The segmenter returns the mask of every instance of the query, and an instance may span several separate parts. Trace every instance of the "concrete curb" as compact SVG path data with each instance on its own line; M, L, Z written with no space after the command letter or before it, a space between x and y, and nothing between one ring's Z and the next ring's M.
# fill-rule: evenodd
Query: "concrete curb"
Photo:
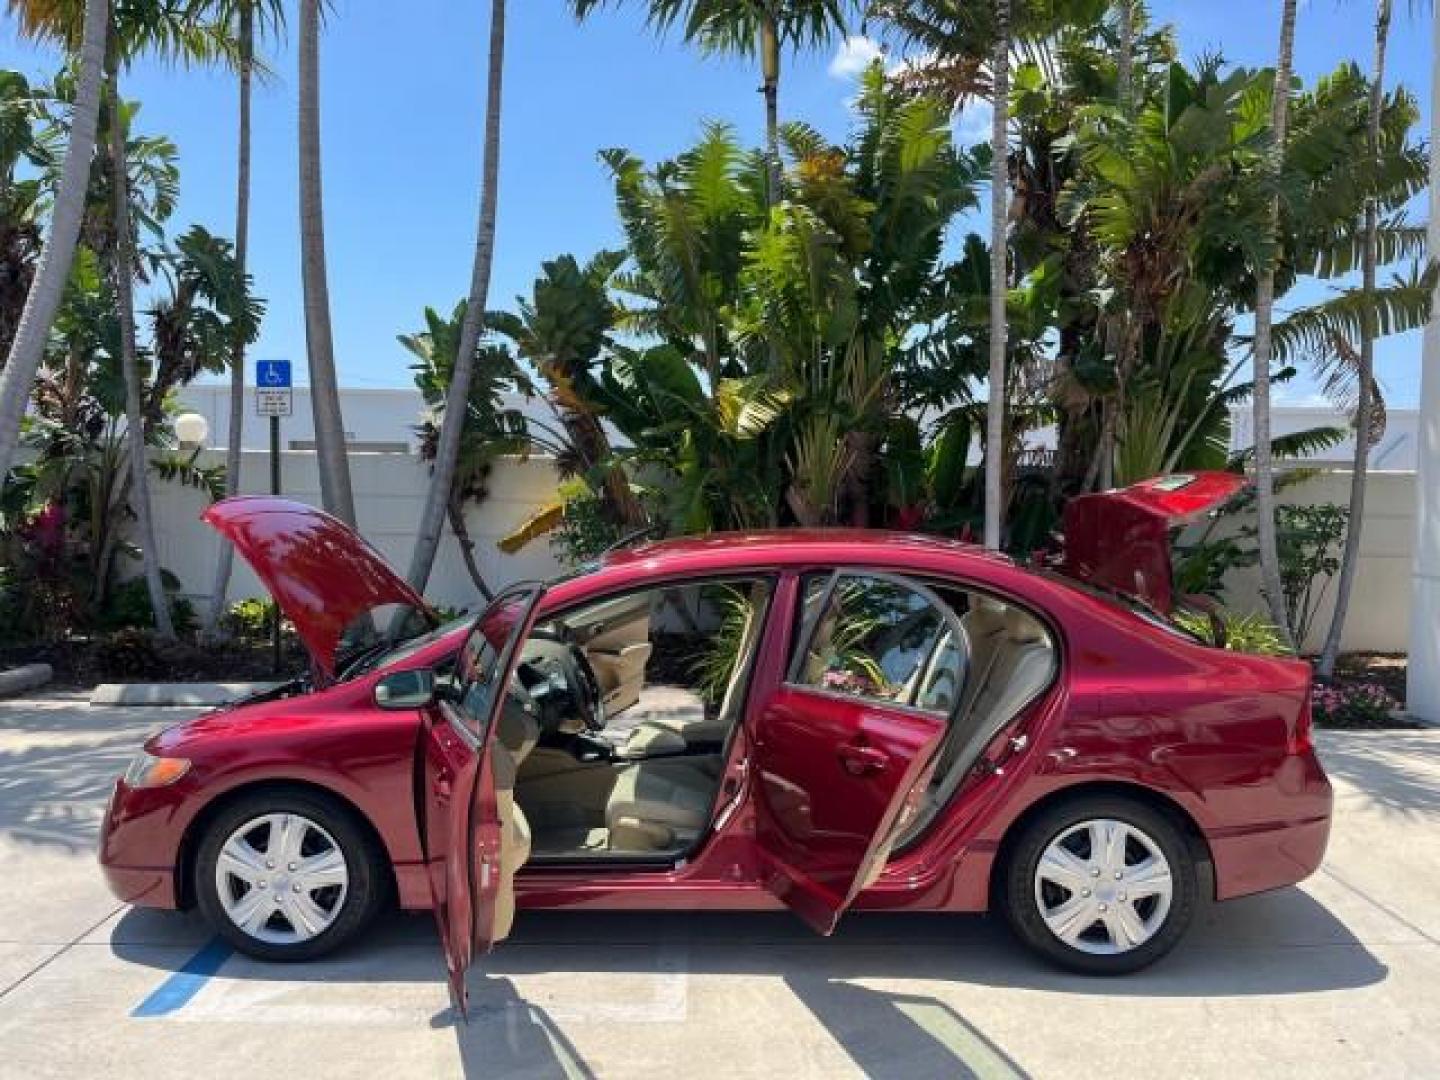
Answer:
M224 705L243 697L270 689L281 684L277 682L232 683L108 683L95 686L88 703L93 706L182 706L187 707Z
M43 663L35 663L21 666L17 668L0 672L0 698L17 695L40 687L51 681L53 674L51 666Z

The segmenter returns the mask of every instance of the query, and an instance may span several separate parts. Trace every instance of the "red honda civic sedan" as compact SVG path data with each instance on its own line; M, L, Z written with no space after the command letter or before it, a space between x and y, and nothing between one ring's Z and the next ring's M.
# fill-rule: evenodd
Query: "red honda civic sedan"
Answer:
M436 911L457 996L471 958L507 936L516 908L791 910L824 935L847 909L1003 913L1021 940L1059 965L1097 974L1133 971L1165 954L1183 934L1203 893L1221 900L1299 882L1320 865L1329 832L1332 791L1311 746L1308 665L1218 650L1184 634L1162 616L1170 602L1169 529L1233 493L1236 477L1196 473L1075 500L1059 566L1040 571L953 541L870 531L790 531L683 539L615 552L570 577L507 589L476 618L443 624L358 535L316 509L270 497L225 500L204 515L250 561L313 655L310 675L153 736L114 787L99 857L115 894L138 905L199 909L241 951L274 961L313 958L355 938L384 903Z

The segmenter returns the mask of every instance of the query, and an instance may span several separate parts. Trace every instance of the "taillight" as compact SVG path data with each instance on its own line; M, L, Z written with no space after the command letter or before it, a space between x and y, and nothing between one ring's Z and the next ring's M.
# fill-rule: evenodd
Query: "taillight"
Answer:
M1313 750L1313 742L1312 738L1313 722L1310 693L1308 691L1287 739L1287 754L1294 755L1308 753Z

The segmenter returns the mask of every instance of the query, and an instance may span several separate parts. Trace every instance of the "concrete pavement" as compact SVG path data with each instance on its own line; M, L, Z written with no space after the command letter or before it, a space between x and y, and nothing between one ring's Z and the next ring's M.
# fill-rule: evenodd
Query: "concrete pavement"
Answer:
M855 916L831 939L819 939L787 915L593 915L521 912L516 934L472 975L472 1020L458 1025L448 1009L439 950L428 918L393 916L368 941L327 962L289 967L263 965L219 951L196 917L125 909L109 898L94 863L94 836L109 786L145 733L186 711L91 708L75 695L0 702L0 1077L457 1076L991 1077L1092 1075L1241 1076L1423 1076L1440 1069L1440 730L1321 735L1322 754L1339 794L1330 858L1305 886L1205 909L1188 942L1153 970L1121 980L1094 980L1055 973L1032 960L990 919L930 916Z

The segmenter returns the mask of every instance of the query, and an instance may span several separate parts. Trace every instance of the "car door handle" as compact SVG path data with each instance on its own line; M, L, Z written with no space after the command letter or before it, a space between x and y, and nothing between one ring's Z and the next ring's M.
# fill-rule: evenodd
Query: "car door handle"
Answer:
M843 767L848 774L858 777L883 771L889 764L889 755L875 747L853 744L840 745L837 754Z

